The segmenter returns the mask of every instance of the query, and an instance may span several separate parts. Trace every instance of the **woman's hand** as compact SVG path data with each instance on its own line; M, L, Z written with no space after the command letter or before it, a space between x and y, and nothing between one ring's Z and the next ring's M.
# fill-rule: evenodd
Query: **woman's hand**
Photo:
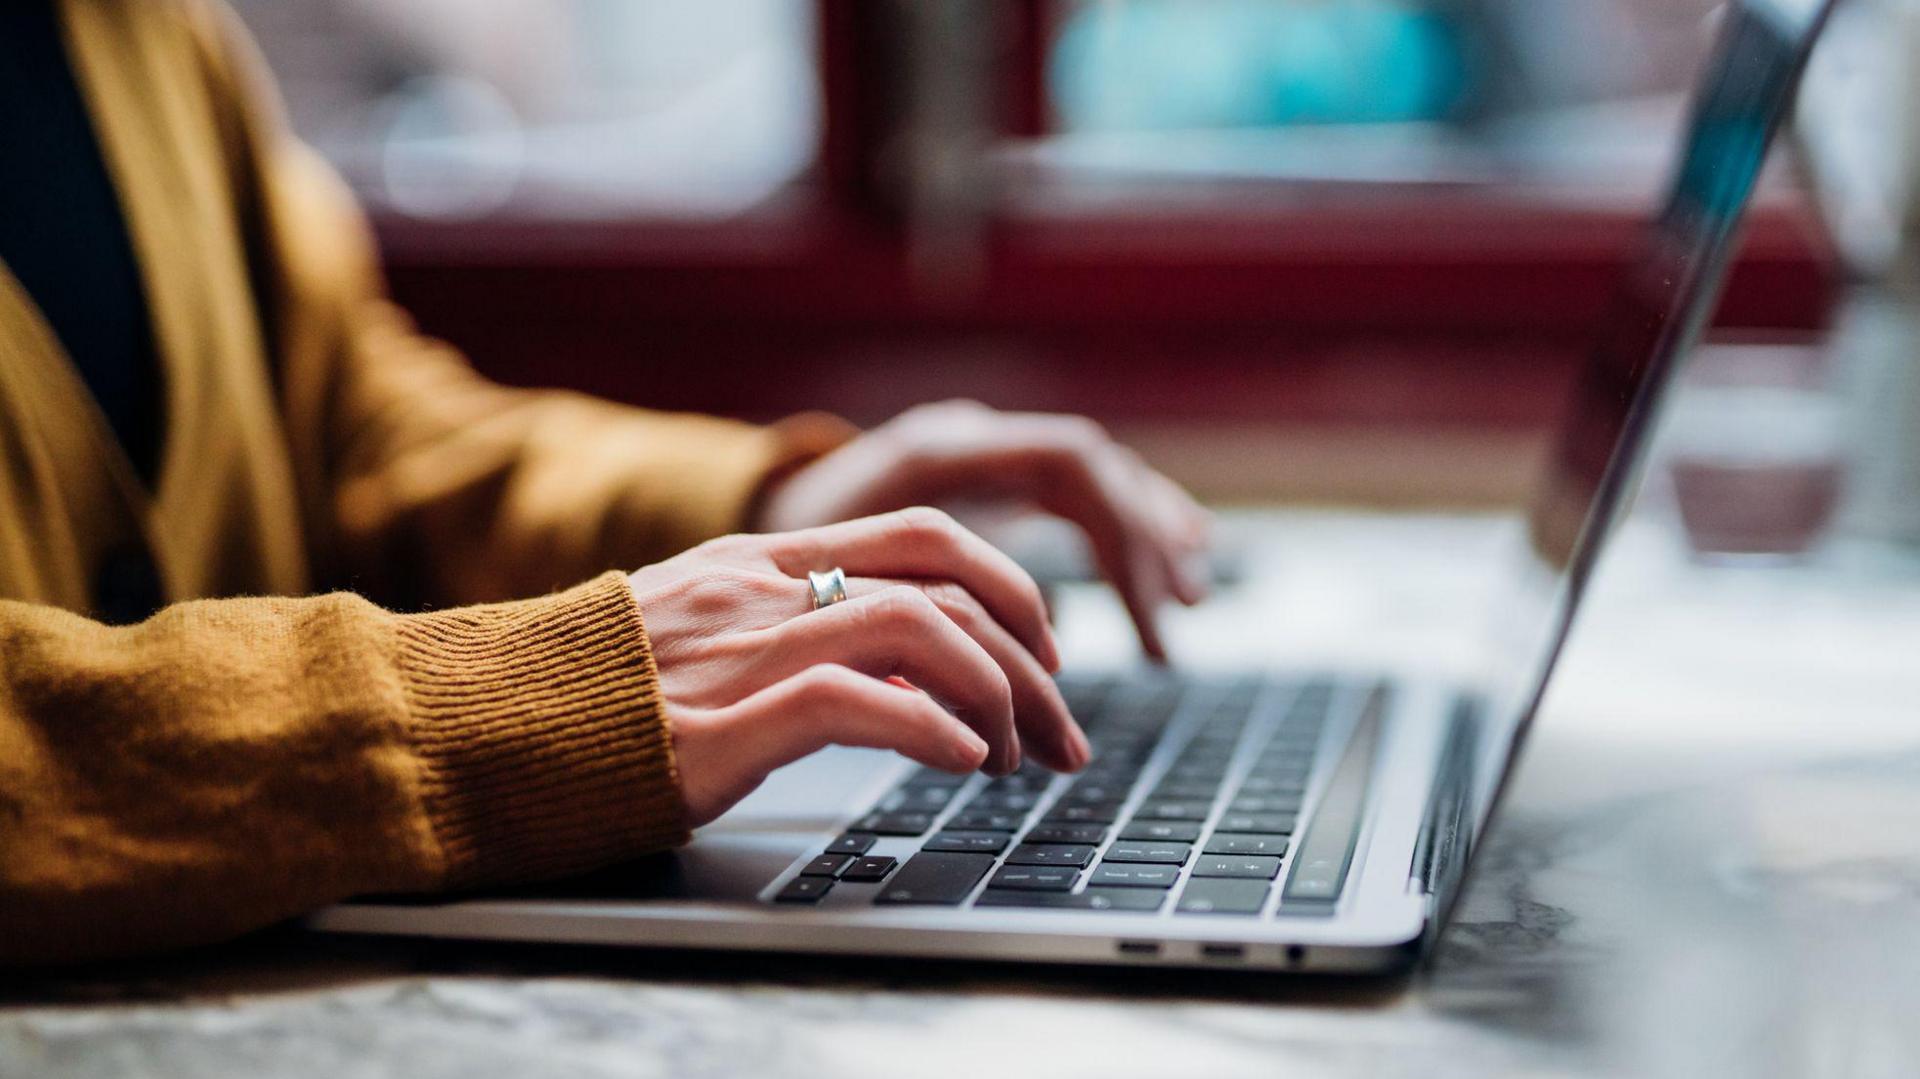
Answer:
M1089 420L1072 416L998 412L973 402L949 402L913 408L794 473L767 492L757 526L768 531L787 531L923 503L987 496L1025 501L1075 524L1087 535L1100 571L1120 592L1149 656L1162 660L1166 654L1154 618L1169 597L1191 605L1204 598L1208 585L1204 560L1210 518L1188 495Z
M785 534L725 536L630 576L652 642L692 826L709 822L760 784L772 770L833 743L885 748L945 771L1007 773L1019 765L1024 750L1054 769L1075 770L1087 763L1090 748L1050 678L1059 658L1038 588L1016 563L939 511L923 507ZM848 600L814 611L806 573L838 566L849 576Z

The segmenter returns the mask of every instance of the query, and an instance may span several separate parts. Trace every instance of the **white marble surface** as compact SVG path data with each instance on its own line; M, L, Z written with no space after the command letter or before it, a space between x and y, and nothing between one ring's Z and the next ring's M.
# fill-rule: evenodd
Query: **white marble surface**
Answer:
M1657 511L1623 534L1582 621L1518 787L1436 963L1416 977L1381 984L1133 974L333 940L287 931L183 958L0 983L0 1076L624 1076L680 1075L1413 1076L1565 1075L1914 1076L1920 1068L1920 861L1920 558L1840 546L1801 568L1709 570L1686 561ZM1177 649L1206 664L1279 656L1302 665L1404 663L1444 668L1463 657L1500 547L1500 528L1485 519L1292 513L1233 522L1252 550L1246 585L1172 627ZM1076 593L1061 605L1069 654L1087 658L1125 638L1105 600Z

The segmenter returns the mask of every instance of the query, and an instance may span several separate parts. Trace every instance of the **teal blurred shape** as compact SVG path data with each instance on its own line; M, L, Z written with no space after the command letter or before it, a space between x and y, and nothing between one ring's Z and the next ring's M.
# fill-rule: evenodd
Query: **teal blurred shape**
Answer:
M1067 20L1049 62L1048 86L1063 127L1069 131L1167 130L1444 119L1460 102L1466 90L1467 66L1458 26L1446 14L1407 3L1378 0L1107 0L1080 5Z

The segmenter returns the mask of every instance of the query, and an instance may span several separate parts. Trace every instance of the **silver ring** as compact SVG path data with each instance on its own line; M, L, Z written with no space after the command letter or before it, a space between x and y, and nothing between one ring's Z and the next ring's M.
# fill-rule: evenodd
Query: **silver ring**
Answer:
M808 580L812 596L813 609L818 610L845 601L848 597L846 575L841 568L835 567L823 572L809 571Z

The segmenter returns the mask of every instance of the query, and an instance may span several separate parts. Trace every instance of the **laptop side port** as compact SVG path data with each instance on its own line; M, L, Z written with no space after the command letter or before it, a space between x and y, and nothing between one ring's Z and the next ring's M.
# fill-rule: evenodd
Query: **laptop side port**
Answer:
M1122 956L1141 957L1158 957L1161 952L1161 943L1152 941L1136 941L1122 940L1117 943L1117 950Z
M1245 959L1246 949L1244 945L1223 943L1205 943L1200 947L1201 955L1208 959L1227 961L1241 961Z

